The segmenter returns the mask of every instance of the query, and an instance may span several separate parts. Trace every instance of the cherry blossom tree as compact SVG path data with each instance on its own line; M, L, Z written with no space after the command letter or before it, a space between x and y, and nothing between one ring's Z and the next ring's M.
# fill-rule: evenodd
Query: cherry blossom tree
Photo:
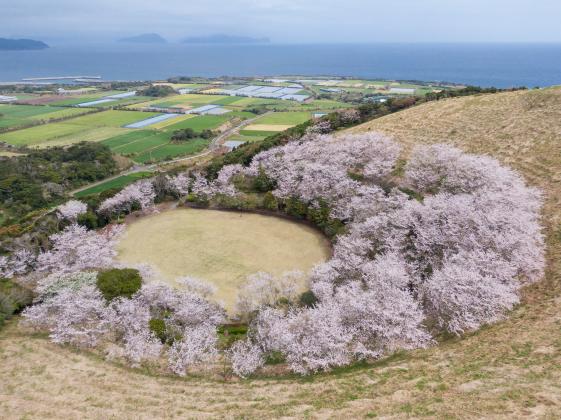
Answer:
M123 226L110 225L98 232L89 230L85 227L74 224L65 228L62 232L51 235L49 238L52 244L51 250L39 254L37 261L37 270L42 272L63 273L69 273L88 269L110 267L116 254L114 246L117 237L123 230Z
M304 273L297 271L284 272L281 276L274 276L269 273L261 272L248 276L246 283L239 290L236 306L237 313L244 318L262 307L267 306L273 307L279 304L280 301L295 302L298 296L298 291L303 281Z
M0 256L0 277L10 278L23 275L36 267L37 257L34 253L24 248L20 248L8 256Z
M145 211L154 208L154 200L156 195L153 184L150 180L141 180L126 187L112 197L108 198L100 204L98 211L102 214L109 216L116 214L129 213L132 211L134 205L138 205L141 210Z
M67 220L71 222L76 222L78 216L82 214L87 212L87 204L77 200L71 200L59 206L56 208L57 216L61 219Z
M64 288L57 294L40 303L26 309L23 313L25 323L37 329L47 329L53 342L58 343L69 343L77 346L94 347L109 333L110 324L107 318L108 310L101 292L94 286L87 285L76 289L72 288Z

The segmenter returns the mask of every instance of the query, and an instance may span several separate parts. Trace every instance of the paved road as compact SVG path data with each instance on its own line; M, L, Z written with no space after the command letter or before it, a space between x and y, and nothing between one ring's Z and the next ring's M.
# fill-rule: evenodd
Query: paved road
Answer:
M265 115L272 113L273 111L268 112L250 119L242 121L241 123L223 132L211 141L207 149L202 153L159 163L147 165L135 165L132 167L113 176L104 179L100 181L83 186L70 192L71 197L72 196L77 193L123 176L139 172L154 171L163 165L168 165L174 163L183 162L203 157L215 152L220 146L223 141L232 135L236 134L244 127L252 123L257 119Z

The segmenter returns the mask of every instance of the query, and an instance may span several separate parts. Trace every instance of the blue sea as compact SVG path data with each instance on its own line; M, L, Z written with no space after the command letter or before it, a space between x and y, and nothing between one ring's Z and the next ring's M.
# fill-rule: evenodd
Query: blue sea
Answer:
M499 87L526 86L531 87L561 84L561 44L371 44L305 45L185 45L177 44L155 45L128 45L115 43L110 45L54 46L47 50L10 52L0 51L0 82L17 81L23 78L53 76L101 76L106 80L150 80L163 79L173 76L202 76L207 77L228 76L319 75L350 76L372 78L450 82Z

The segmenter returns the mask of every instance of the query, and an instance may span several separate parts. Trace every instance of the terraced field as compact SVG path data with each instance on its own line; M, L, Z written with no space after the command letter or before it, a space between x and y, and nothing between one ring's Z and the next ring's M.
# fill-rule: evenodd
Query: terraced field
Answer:
M548 247L546 279L526 289L524 301L505 321L461 338L443 339L437 347L399 354L370 365L363 365L311 377L261 378L225 381L219 378L191 377L184 379L156 376L146 370L133 370L103 361L99 355L54 345L44 336L30 334L12 322L0 334L0 375L2 386L0 410L6 418L33 417L99 417L143 418L170 417L274 418L284 417L347 418L383 417L388 418L560 418L561 412L561 89L506 93L440 101L409 109L358 127L354 131L378 130L394 136L409 149L416 144L443 142L454 144L467 151L490 154L521 172L531 184L541 187L546 193L544 216Z

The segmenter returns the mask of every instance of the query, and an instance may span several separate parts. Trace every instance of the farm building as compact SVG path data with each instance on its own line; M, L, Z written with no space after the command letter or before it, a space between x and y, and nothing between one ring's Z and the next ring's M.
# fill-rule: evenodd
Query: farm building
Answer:
M16 97L10 96L6 96L0 95L0 103L7 103L17 101L18 98Z
M189 110L184 113L188 114L211 115L221 115L232 111L230 110L222 107L218 105L205 105L200 107Z
M268 86L250 85L235 89L226 89L213 93L220 93L224 95L262 98L266 98L286 100L293 100L301 102L309 98L309 95L299 94L303 88L299 85L293 85L288 87L280 86Z
M231 141L227 141L222 145L225 147L230 151L231 151L245 143L244 141L240 141L230 140Z
M415 94L416 89L412 88L397 88L394 87L390 88L390 93L399 94L408 94L412 95Z

